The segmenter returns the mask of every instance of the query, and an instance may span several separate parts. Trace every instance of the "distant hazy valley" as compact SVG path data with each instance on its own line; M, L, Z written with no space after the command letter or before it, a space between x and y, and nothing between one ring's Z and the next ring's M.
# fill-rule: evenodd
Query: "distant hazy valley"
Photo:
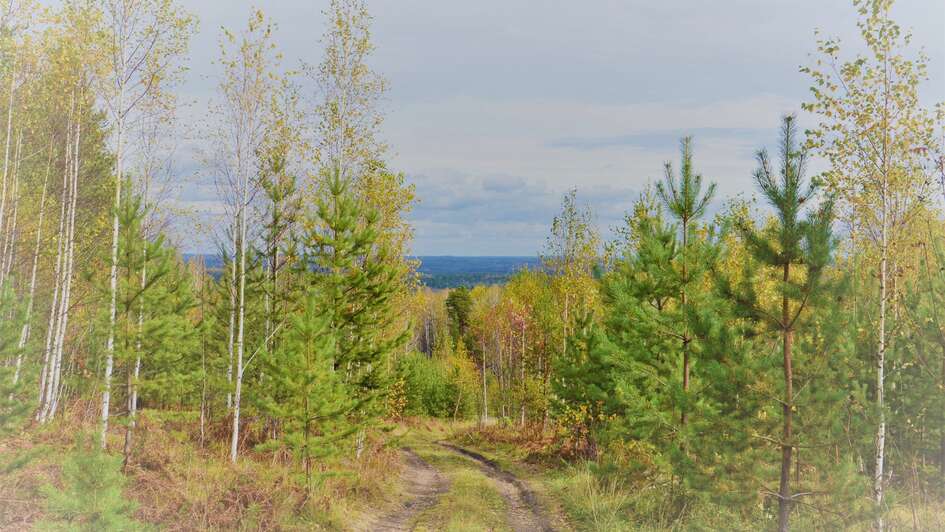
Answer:
M478 284L500 284L506 282L514 273L523 269L536 269L540 264L540 259L536 256L418 256L413 258L420 261L418 269L422 283L427 287L440 289L464 286L472 287ZM223 266L222 258L216 254L185 254L187 262L201 258L214 276L218 278Z

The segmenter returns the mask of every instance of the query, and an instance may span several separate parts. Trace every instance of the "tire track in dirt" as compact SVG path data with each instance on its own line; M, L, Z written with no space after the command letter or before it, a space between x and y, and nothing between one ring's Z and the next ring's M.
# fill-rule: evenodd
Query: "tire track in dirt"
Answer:
M406 459L406 468L402 475L406 480L406 486L404 492L410 496L406 501L400 504L398 508L370 525L366 530L387 532L412 530L411 521L418 515L436 504L440 495L449 491L449 480L432 466L420 457L410 447L406 447L402 449Z
M550 519L533 491L523 481L512 474L504 470L495 462L476 452L451 444L443 442L438 442L441 446L475 461L483 473L494 481L499 492L509 505L508 516L509 525L515 532L530 532L535 531L554 532Z

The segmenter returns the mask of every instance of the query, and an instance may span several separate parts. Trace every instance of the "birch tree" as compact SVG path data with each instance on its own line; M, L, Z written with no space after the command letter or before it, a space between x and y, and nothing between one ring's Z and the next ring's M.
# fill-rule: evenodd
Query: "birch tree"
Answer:
M553 219L550 235L547 240L542 260L543 266L553 275L558 301L561 322L560 338L562 355L567 349L567 338L577 317L590 310L596 297L592 273L599 260L600 244L600 236L594 224L593 215L589 208L580 206L578 202L576 189L572 189L564 196L560 214Z
M115 157L111 255L109 280L110 290L109 323L105 351L104 387L101 405L101 446L106 447L114 356L118 271L119 213L126 158L126 137L141 103L146 98L157 99L164 83L178 74L178 58L185 52L194 21L171 0L101 0L103 43L101 53L104 67L98 79L99 95L111 121Z
M77 204L83 163L83 124L88 124L92 114L91 68L91 50L97 14L85 6L67 4L57 21L61 26L52 33L49 44L53 61L51 77L53 91L59 91L65 98L53 96L50 109L67 118L62 126L61 165L62 176L59 200L60 208L58 223L53 291L43 351L43 361L39 385L39 404L35 418L41 423L49 422L55 414L60 399L63 360L70 316L75 260Z
M283 324L292 288L282 281L294 258L289 237L296 226L302 210L302 197L299 190L297 176L300 170L297 163L307 146L302 138L297 93L287 77L282 77L274 85L266 114L269 122L260 152L259 184L264 197L262 208L263 220L262 249L257 252L262 258L266 277L263 290L265 316L264 331L264 348L267 353L272 353L275 348L276 330Z
M28 279L26 293L18 295L25 299L26 306L17 343L12 385L17 386L22 379L28 343L31 337L37 294L37 279L40 273L40 262L47 208L55 189L54 166L58 165L60 154L57 150L57 131L62 128L62 115L55 112L62 109L63 96L57 92L63 77L56 77L63 71L57 71L51 63L50 54L59 31L49 31L23 36L17 53L21 82L15 91L22 101L18 115L19 128L18 155L14 165L13 222L8 225L3 241L6 248L5 261L0 277L10 278L16 265L15 252L17 245L21 244L32 252L27 272L22 275ZM30 209L30 199L36 194L35 187L40 188L38 201L34 204L36 210ZM28 234L31 220L35 237L28 242L20 236ZM16 222L21 205L27 213L19 227ZM30 3L18 6L29 11ZM20 181L26 186L20 193Z
M3 148L3 163L0 178L0 236L3 242L3 250L2 259L6 259L6 251L13 241L8 237L7 222L7 194L12 160L18 157L10 150L15 150L15 137L14 124L16 120L18 92L20 87L25 84L24 67L24 55L29 55L31 46L26 37L26 32L34 21L36 6L31 0L8 0L0 4L0 50L4 64L3 81L6 89L5 130ZM6 267L0 267L0 284L6 278Z
M157 104L157 109L148 109L139 131L139 154L137 167L141 181L138 194L140 198L140 216L143 220L138 221L136 215L125 218L135 224L140 224L137 231L130 235L141 240L140 245L134 249L140 254L140 273L138 282L137 317L134 363L126 368L128 388L127 399L128 421L125 429L124 458L126 466L130 457L133 434L137 421L138 393L138 382L141 372L143 350L142 343L145 322L148 318L147 299L143 296L153 282L153 272L149 268L153 261L148 252L153 249L149 242L158 236L160 221L157 215L156 203L152 202L152 182L156 179L169 176L171 172L170 149L165 140L174 136L171 126L173 119L172 106L165 106L173 101L171 97L162 100L151 100L144 102L152 107Z
M890 343L888 307L895 301L890 285L897 258L906 252L910 223L923 212L930 181L922 172L924 154L935 144L932 115L920 105L918 85L926 76L928 59L921 54L913 61L904 55L912 37L888 17L893 0L855 0L854 4L860 16L858 27L868 52L845 61L841 59L839 40L820 39L815 64L803 69L812 79L812 100L804 108L818 115L820 123L811 135L812 145L830 161L832 168L825 177L829 185L839 194L842 206L854 220L857 232L864 233L876 250L878 293L875 327L875 381L874 390L876 417L874 465L872 473L874 501L879 511L875 527L883 531L884 524L882 516L887 456L887 429L886 378L887 350Z
M81 120L77 115L76 107L81 108L83 95L74 90L66 141L65 160L63 176L56 265L56 282L46 339L44 362L40 385L40 405L37 415L37 420L42 423L48 422L55 414L61 394L60 384L61 378L64 346L68 325L74 266L76 205L77 200L80 165Z
M416 200L414 186L407 183L404 174L392 170L386 165L387 146L380 136L384 117L381 107L381 101L388 88L388 81L368 64L375 49L371 31L372 19L364 0L331 0L325 14L327 21L322 43L324 50L322 60L317 66L305 65L304 70L315 87L317 104L312 111L311 121L315 124L311 151L315 168L310 186L317 194L326 195L331 173L340 168L343 178L351 181L352 192L378 214L379 243L390 249L387 260L405 273L398 283L397 304L404 304L416 264L406 258L413 235L412 225L405 219ZM390 334L398 335L402 324L397 324Z
M356 179L362 176L371 162L380 160L387 148L378 138L378 131L383 119L377 103L387 89L387 82L367 65L367 60L374 49L370 29L372 19L363 0L331 0L326 12L327 28L323 37L324 57L318 66L306 65L306 71L319 90L318 104L314 111L316 123L316 162L326 169L341 168L345 178Z
M53 157L53 149L51 143L47 150L47 161L45 169L39 206L38 220L35 229L35 241L31 263L27 299L27 305L17 347L17 355L13 380L14 387L18 384L22 368L23 358L23 351L30 339L32 330L32 318L35 300L36 285L41 246L43 239L43 229L47 200L47 195Z
M217 183L227 206L227 215L231 218L232 270L234 285L232 301L233 333L233 378L232 421L230 461L235 463L238 455L243 378L247 363L244 359L245 344L246 274L247 257L251 238L248 228L254 199L259 187L257 172L262 166L260 158L267 127L270 123L269 103L276 81L275 69L278 65L279 57L272 42L273 27L262 11L256 10L251 15L246 29L238 34L225 30L220 45L221 63L223 71L215 113L219 117L214 140L213 170L217 177Z

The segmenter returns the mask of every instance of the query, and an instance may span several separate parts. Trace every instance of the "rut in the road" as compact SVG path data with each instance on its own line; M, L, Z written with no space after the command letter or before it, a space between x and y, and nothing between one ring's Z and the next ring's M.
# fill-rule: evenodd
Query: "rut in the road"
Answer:
M482 471L489 477L494 480L500 493L507 502L509 507L509 526L517 532L530 532L535 531L554 532L551 522L534 493L525 483L510 473L501 469L497 463L476 452L444 442L438 442L442 446L476 461Z
M446 478L409 448L405 447L402 451L406 458L406 468L403 475L407 482L405 491L410 497L394 511L371 524L368 530L375 531L404 531L411 530L411 522L415 516L435 505L439 496L449 490L449 482Z

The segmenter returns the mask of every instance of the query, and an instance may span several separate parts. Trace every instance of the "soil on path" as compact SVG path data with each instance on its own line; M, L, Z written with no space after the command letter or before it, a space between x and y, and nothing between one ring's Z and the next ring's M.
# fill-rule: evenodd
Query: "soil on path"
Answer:
M494 481L497 489L508 504L508 523L511 529L517 532L531 532L535 531L550 532L554 531L548 515L543 509L534 492L521 480L503 469L495 462L476 452L451 444L443 442L437 442L443 447L467 457L475 461L483 473Z
M403 477L406 481L405 492L409 497L392 512L380 518L365 529L375 531L405 531L412 530L412 523L419 514L435 505L440 495L449 491L449 480L421 458L408 446L402 449L405 456L406 467L403 473Z

